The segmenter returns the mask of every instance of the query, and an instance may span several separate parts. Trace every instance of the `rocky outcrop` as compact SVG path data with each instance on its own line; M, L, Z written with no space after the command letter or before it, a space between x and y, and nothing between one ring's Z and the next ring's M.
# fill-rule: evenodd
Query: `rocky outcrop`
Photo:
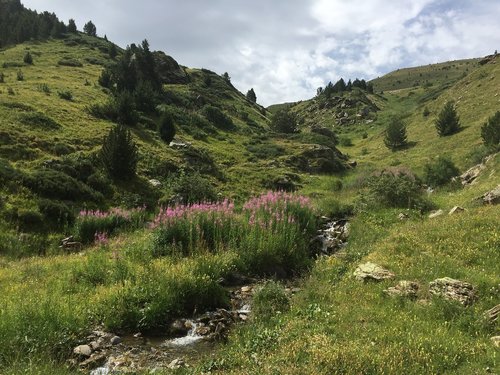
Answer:
M444 277L446 278L437 279L431 282L429 286L429 292L434 295L441 297L448 300L457 301L466 306L472 304L476 297L476 292L473 286L466 282L454 279L448 277Z
M465 211L464 207L456 206L454 207L450 210L448 214L451 215L457 214Z
M481 198L483 204L488 205L495 205L500 203L500 186L499 184L496 188L484 194Z
M391 287L383 291L388 295L394 297L405 297L411 299L416 299L419 288L419 284L415 282L403 280L398 283L395 287Z
M346 162L348 158L337 149L333 149L329 147L320 145L310 145L304 147L304 149L298 154L288 158L287 163L301 171L309 173L334 173L344 171L347 167Z
M155 61L157 73L162 83L167 84L184 84L189 83L190 80L188 75L181 66L180 67L176 60L171 57L160 51L155 51L153 55Z
M491 322L496 322L498 319L499 314L500 316L500 304L498 305L497 305L491 309L486 311L485 314L486 319Z
M388 270L374 263L369 262L359 265L354 272L355 279L366 282L369 281L380 281L394 278L395 274Z
M428 217L431 219L438 217L444 214L444 211L440 209L439 210L431 212Z

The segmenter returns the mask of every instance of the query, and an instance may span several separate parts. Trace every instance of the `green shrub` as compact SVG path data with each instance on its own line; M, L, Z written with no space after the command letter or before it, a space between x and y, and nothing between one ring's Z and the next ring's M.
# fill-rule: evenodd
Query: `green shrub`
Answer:
M41 199L38 203L39 210L47 221L60 227L73 224L75 220L75 215L72 209L71 209L64 203L60 201L45 199Z
M451 135L459 131L461 126L460 125L459 118L457 113L453 101L448 101L439 114L435 124L437 131L440 136L444 136Z
M24 81L24 75L22 71L20 69L17 73L17 80L20 81Z
M271 127L274 131L282 133L294 133L298 132L298 120L296 115L287 108L278 111L274 114L271 120Z
M428 117L430 114L431 113L429 109L427 108L429 107L425 107L423 111L423 117Z
M424 182L430 186L436 187L444 185L450 182L452 179L460 174L459 169L455 165L450 158L446 157L440 156L435 161L428 163L424 166Z
M257 289L256 293L254 295L252 305L252 310L254 318L258 320L268 320L277 314L287 312L290 307L290 302L284 288L280 283L273 281L267 281L264 285Z
M225 130L234 130L235 126L231 118L224 114L221 110L216 107L210 105L206 105L203 109L202 113L208 121L209 121L216 127Z
M18 171L13 167L11 165L8 161L1 158L0 159L0 187L6 186L13 183L21 179L22 176L20 172Z
M102 194L95 191L80 181L64 173L49 169L39 169L23 177L23 184L29 188L34 192L45 198L73 201L86 201L84 200L99 202L103 200Z
M46 83L41 83L43 84L38 84L37 87L38 91L45 93L46 95L50 95L51 91L49 87Z
M33 58L30 52L28 50L24 56L23 60L25 64L32 65L33 63Z
M178 178L175 179L172 184L172 190L181 200L184 204L208 201L212 201L213 202L217 200L217 194L213 186L209 180L204 178L200 173L196 172L191 174L181 173Z
M284 154L286 149L278 145L270 143L262 143L260 144L250 145L246 146L246 149L259 159L273 159Z
M2 72L0 72L0 83L5 83L5 74Z
M50 117L40 112L27 112L29 113L24 113L20 115L20 122L24 124L29 126L34 127L45 130L57 130L61 128L61 125L54 120Z
M488 149L493 150L498 150L500 147L500 111L497 111L494 115L487 120L487 122L482 125L481 130L481 134L484 144Z
M72 101L73 99L73 95L71 91L67 90L63 91L58 91L58 96L62 99L69 101Z
M353 146L353 144L352 139L346 136L341 136L339 140L340 147L341 146L345 147L349 147Z
M44 223L42 214L37 211L29 209L20 209L17 213L17 222L21 230L28 231L36 230L40 231L42 228Z
M385 170L378 174L368 179L367 184L369 193L368 197L369 203L376 206L380 205L388 207L403 208L414 208L427 209L429 205L423 197L423 190L417 178L409 171L399 169L397 170Z

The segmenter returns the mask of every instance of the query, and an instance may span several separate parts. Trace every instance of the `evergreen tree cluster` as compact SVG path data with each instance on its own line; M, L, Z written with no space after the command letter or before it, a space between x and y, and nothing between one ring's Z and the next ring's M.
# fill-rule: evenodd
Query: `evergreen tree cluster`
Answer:
M456 111L454 102L448 101L443 108L439 114L436 120L435 125L439 136L446 136L451 135L458 132L461 127L459 117Z
M373 86L369 81L368 83L363 79L360 80L356 78L354 81L349 80L346 84L345 79L341 78L334 84L330 81L325 88L322 87L318 88L317 92L318 96L323 96L329 98L334 94L340 94L344 92L352 91L353 88L358 88L365 91L369 93L373 93Z
M40 13L27 9L21 4L20 0L2 0L0 3L0 47L8 45L21 43L31 39L44 40L50 37L58 38L68 31L67 26L53 13L46 12Z

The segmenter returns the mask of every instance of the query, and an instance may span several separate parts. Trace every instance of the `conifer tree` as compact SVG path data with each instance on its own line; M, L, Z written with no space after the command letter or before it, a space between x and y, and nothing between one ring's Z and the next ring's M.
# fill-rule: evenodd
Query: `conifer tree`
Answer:
M443 108L438 117L435 123L436 128L439 135L442 136L452 135L460 130L460 124L458 115L455 109L453 101L449 101Z
M407 144L407 140L406 125L401 119L397 118L392 118L389 122L385 131L384 143L389 150L395 151L406 146Z
M493 116L489 118L487 122L481 127L481 135L485 146L494 151L500 149L500 111L497 111Z
M97 36L97 32L96 27L93 23L92 21L88 21L84 26L83 30L87 35L96 37Z
M70 19L68 23L67 30L70 33L77 33L77 27L74 19Z
M253 88L252 88L247 92L246 97L247 99L253 103L256 103L256 99L257 100L255 92Z
M30 52L29 51L27 52L26 53L23 59L23 60L25 64L32 65L33 63L33 58Z
M109 176L116 180L128 180L132 178L136 175L136 171L138 159L138 150L137 146L133 140L130 131L120 124L112 128L107 136L104 138L102 147L100 153L100 158Z
M159 131L161 139L166 143L168 144L173 141L174 138L176 133L176 130L173 118L171 114L170 113L166 113L161 117Z

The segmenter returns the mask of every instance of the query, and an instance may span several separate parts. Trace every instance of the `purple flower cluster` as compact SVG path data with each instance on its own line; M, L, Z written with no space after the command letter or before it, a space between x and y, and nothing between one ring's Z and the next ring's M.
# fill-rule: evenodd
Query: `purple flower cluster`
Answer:
M262 208L267 209L274 207L278 205L284 205L285 207L291 204L295 204L303 208L311 208L311 202L309 198L304 196L294 194L281 191L274 192L270 191L265 194L252 198L248 201L247 201L243 207L246 210L252 211L256 211Z
M106 233L102 232L96 232L95 234L95 238L94 240L95 244L102 246L107 245L109 241L108 235Z
M162 208L158 214L150 225L151 228L156 228L161 225L170 223L172 221L179 218L189 218L201 213L218 214L218 216L229 216L234 214L234 203L226 199L223 202L215 203L206 202L188 205L178 205L174 207L170 207Z

